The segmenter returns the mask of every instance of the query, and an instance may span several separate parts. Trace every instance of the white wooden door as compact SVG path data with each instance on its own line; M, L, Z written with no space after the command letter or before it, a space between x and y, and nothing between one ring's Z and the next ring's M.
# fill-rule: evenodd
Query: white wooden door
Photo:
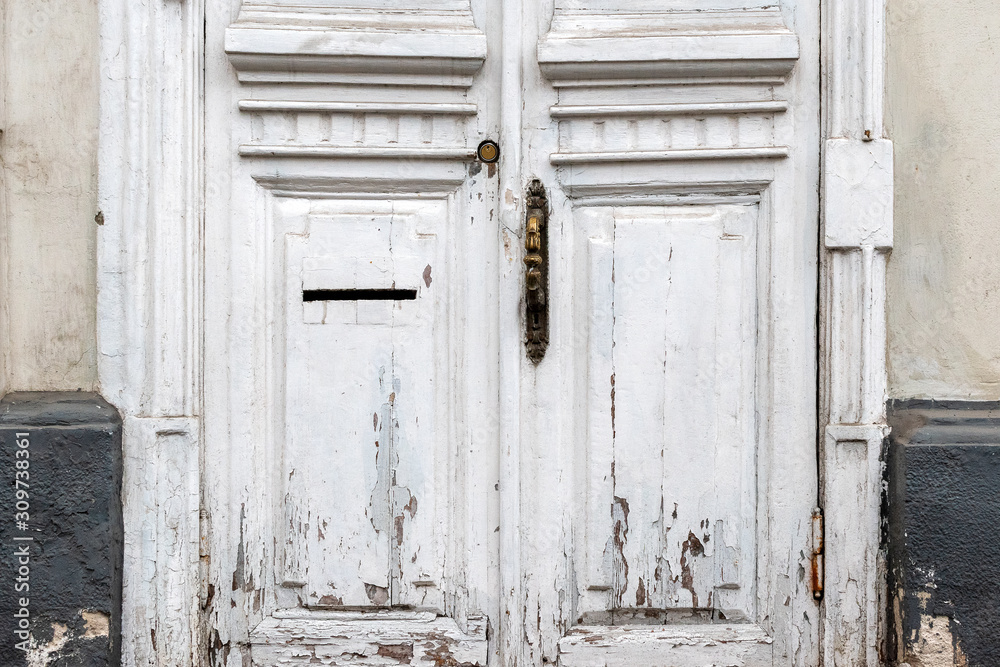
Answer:
M819 664L819 617L811 586L812 509L817 502L817 271L819 156L819 8L816 0L764 4L737 0L232 0L207 7L206 101L204 558L210 665L255 665L758 666ZM528 304L525 250L530 217L541 221L544 348L527 349ZM484 139L499 143L499 160L490 164L476 155Z

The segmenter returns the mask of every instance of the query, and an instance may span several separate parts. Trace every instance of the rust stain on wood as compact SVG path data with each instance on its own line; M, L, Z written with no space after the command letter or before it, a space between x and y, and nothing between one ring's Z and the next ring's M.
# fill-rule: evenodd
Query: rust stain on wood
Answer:
M682 552L680 561L681 567L681 585L691 593L692 599L692 607L697 608L699 607L698 595L694 585L694 578L688 556L695 557L701 557L704 553L704 546L694 533L689 531L688 539L682 543Z

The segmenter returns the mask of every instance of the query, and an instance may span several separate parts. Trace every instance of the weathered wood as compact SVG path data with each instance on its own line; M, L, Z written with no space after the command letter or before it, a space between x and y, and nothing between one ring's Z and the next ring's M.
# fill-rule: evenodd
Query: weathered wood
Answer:
M547 35L522 30L522 39L540 39L537 57L551 88L541 84L534 68L524 67L522 114L525 171L553 183L553 240L553 342L546 360L535 369L521 365L520 558L533 566L521 576L515 604L522 640L515 665L557 661L565 665L814 664L819 661L818 608L805 577L811 545L810 515L817 498L815 382L815 286L818 201L805 184L818 184L818 145L808 140L819 128L818 96L810 87L818 75L818 8L797 3L794 24L776 10L759 13L759 41L746 40L737 58L711 33L714 19L734 27L751 16L737 9L698 16L656 10L651 3L629 2L633 14L598 1L558 3ZM709 619L745 620L742 629L765 643L736 645L714 641ZM656 634L677 632L677 649Z
M824 15L834 18L826 23L823 35L825 71L823 102L825 106L823 181L824 244L821 318L823 322L821 390L825 431L821 434L823 495L825 518L825 596L823 608L823 665L856 666L879 664L883 629L885 576L880 527L884 438L888 432L885 419L886 381L885 266L892 243L893 178L892 143L883 136L884 0L823 0Z
M178 4L151 3L147 5L107 0L100 2L101 50L101 126L99 148L99 200L104 222L98 235L98 355L101 393L123 413L123 496L125 533L121 663L126 666L201 665L206 648L199 606L206 593L200 565L201 403L201 237L203 174L201 83L204 10L200 0Z
M486 623L484 618L468 619L468 632L462 632L452 619L438 617L430 613L379 612L371 613L278 612L255 627L251 635L253 665L260 667L294 667L302 665L348 665L362 667L377 667L389 665L408 665L432 667L459 665L470 667L485 667L487 663Z
M785 0L781 6L750 10L737 0L687 4L657 0L503 0L351 0L308 7L286 3L161 4L137 10L119 0L105 0L105 104L102 175L101 384L126 415L129 557L126 566L126 665L380 664L747 665L872 664L876 628L878 443L881 436L883 271L890 231L888 147L881 137L877 94L856 89L850 67L866 72L863 86L878 84L878 0L830 0L830 62L846 62L828 78L829 125L820 137L818 3ZM521 258L524 185L535 177L549 193L551 347L537 367L523 353ZM825 238L823 387L828 574L823 658L818 610L810 589L811 513L820 495L816 452L817 238ZM302 290L413 290L414 300L306 301ZM828 143L825 236L818 228L821 137ZM489 137L501 145L498 165L472 162L476 144ZM204 59L204 148L200 144L202 55ZM865 49L852 46L854 25L864 25ZM877 181L846 173L874 169Z
M434 445L446 441L447 422L438 419L451 405L447 379L448 360L434 330L443 327L445 303L435 295L448 284L447 231L440 222L449 219L445 200L382 202L346 200L312 203L303 228L285 230L284 316L286 409L282 456L286 521L283 531L288 560L297 564L280 585L299 588L300 604L318 606L411 605L443 609L441 583L443 558L440 508L447 506L447 489L436 485L436 467L447 465L448 450ZM303 289L413 287L418 295L414 301L302 302Z
M754 582L750 570L740 573L739 562L754 559L755 422L753 418L756 345L756 206L661 208L649 207L591 208L578 214L590 239L590 340L588 413L593 426L588 435L588 459L587 540L581 547L592 563L581 583L588 589L611 587L612 608L681 609L719 609L730 619L752 617ZM607 610L608 598L599 595L593 604L582 602L579 613L599 614Z
M629 667L640 664L652 667L688 667L694 665L713 667L769 667L774 664L771 637L755 626L727 625L700 626L694 625L665 628L636 626L618 627L595 631L584 627L571 630L559 643L559 664L565 667Z
M483 60L486 38L472 24L468 3L448 1L447 6L386 12L387 3L354 3L345 13L245 4L236 20L227 8L209 8L208 158L221 195L207 202L206 254L213 258L206 277L206 356L214 361L206 371L206 493L211 518L208 622L212 628L210 663L215 666L282 664L484 664L486 659L485 621L496 564L483 554L496 551L489 497L496 492L496 317L491 314L490 273L496 271L496 183L466 163L475 150L474 128L491 112L466 92ZM416 298L404 300L304 300L304 291L410 290ZM384 623L374 611L399 606L420 610ZM399 86L388 96L369 83L390 82ZM308 79L329 85L303 88L287 84ZM345 617L345 609L367 611L344 626Z

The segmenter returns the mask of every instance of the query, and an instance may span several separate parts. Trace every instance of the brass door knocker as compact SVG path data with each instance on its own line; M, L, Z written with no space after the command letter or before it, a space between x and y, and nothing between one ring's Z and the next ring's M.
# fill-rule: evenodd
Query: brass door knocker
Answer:
M547 211L547 201L544 188L537 178L528 185L525 234L525 317L526 335L525 339L527 355L536 365L543 358L549 341L547 292L548 284Z

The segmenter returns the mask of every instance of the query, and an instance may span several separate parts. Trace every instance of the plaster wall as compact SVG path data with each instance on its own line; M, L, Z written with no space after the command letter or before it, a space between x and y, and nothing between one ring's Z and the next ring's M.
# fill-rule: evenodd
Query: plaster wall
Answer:
M0 115L3 207L0 318L0 347L3 357L3 390L91 390L96 388L96 272L95 243L97 230L96 159L98 116L98 41L97 0L0 0L2 35L2 111Z
M996 86L996 74L1000 69L1000 16L994 0L888 0L887 127L895 149L895 238L888 273L889 396L895 398L916 398L994 400L1000 398L1000 147L1000 86Z

